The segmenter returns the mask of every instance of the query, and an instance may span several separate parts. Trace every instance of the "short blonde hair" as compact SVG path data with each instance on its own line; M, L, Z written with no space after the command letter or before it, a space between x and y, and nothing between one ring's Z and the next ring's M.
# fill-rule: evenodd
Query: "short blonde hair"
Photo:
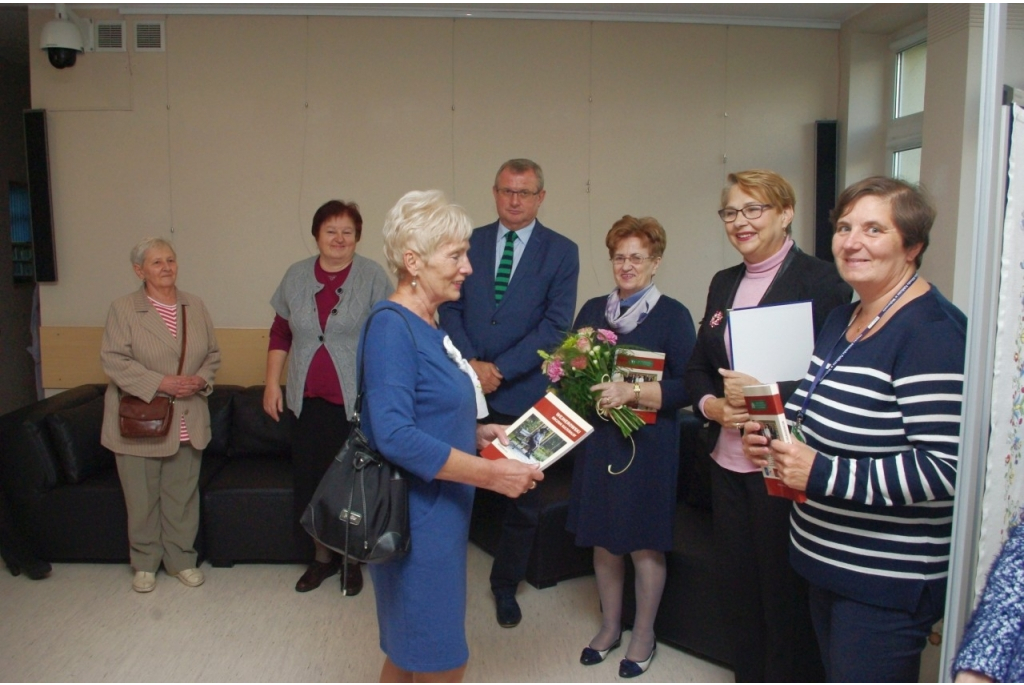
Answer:
M471 219L461 206L449 203L443 192L437 190L409 191L390 209L386 216L383 231L385 257L392 272L399 277L406 271L403 256L406 251L411 251L427 261L442 245L468 240L472 232Z
M151 249L157 247L167 247L176 258L176 253L170 242L161 237L147 237L142 240L133 247L130 254L131 263L135 266L143 267L146 253Z
M796 195L792 186L785 178L773 171L760 169L753 169L739 172L730 173L727 178L727 185L722 189L720 205L724 209L728 201L729 193L734 186L738 186L742 191L763 203L770 205L777 211L788 209L795 209L796 201ZM791 234L791 224L786 226L787 235Z

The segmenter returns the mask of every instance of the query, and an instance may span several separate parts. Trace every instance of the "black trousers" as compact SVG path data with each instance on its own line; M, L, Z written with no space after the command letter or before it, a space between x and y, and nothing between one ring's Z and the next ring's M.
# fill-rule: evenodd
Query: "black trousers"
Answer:
M712 468L713 526L719 593L725 609L725 618L736 682L822 682L825 675L810 616L807 582L794 571L789 562L790 499L768 496L761 472L739 473L727 470L715 463Z
M537 529L541 504L538 494L538 489L534 489L515 499L506 498L501 530L490 576L490 582L493 594L510 594L514 595L520 581L524 580ZM509 425L520 417L491 412L481 423L494 423Z
M336 405L319 398L304 398L300 415L293 428L292 441L292 464L293 468L295 525L301 536L308 535L299 522L317 487L328 467L342 447L350 432L350 426L344 405Z

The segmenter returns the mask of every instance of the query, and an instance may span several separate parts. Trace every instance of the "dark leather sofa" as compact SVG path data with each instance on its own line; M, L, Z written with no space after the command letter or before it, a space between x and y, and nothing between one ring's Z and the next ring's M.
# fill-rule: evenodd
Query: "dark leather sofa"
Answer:
M13 525L39 558L51 561L128 562L127 522L123 495L111 452L99 444L105 385L83 385L0 417L0 483L10 503ZM302 561L311 557L312 543L294 524L290 459L290 413L277 424L262 412L263 387L217 386L209 398L213 439L205 451L200 477L201 519L197 548L202 557L219 566L248 561Z

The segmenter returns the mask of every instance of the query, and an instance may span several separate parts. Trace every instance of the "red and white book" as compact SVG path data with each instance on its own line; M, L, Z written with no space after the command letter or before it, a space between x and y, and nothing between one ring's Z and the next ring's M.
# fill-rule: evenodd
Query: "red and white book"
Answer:
M629 348L617 348L616 353L614 374L614 379L630 383L656 382L662 380L665 366L665 353ZM657 417L657 410L640 405L635 407L629 407L647 424L655 424Z
M746 386L743 389L745 403L750 420L760 423L762 433L769 441L777 439L787 443L793 442L784 411L784 406L777 383ZM787 487L779 477L775 469L774 459L769 452L767 465L761 469L768 493L773 496L782 497L798 502L806 502L806 492Z
M482 457L495 460L505 458L515 459L528 464L538 465L541 470L547 469L593 432L593 427L550 391L505 430L510 444L504 446L497 440L492 441L480 453Z

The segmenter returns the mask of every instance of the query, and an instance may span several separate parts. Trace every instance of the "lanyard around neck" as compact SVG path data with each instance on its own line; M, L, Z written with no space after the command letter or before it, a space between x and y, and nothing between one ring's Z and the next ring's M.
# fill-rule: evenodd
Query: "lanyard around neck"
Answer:
M854 340L847 345L834 361L828 361L846 334L853 322L853 318L836 341L824 359L815 376L808 390L797 416L796 422L797 426L802 425L811 398L818 386L831 371L837 366L853 346L869 333L873 328L919 277L916 272L900 289L881 310L857 336Z

